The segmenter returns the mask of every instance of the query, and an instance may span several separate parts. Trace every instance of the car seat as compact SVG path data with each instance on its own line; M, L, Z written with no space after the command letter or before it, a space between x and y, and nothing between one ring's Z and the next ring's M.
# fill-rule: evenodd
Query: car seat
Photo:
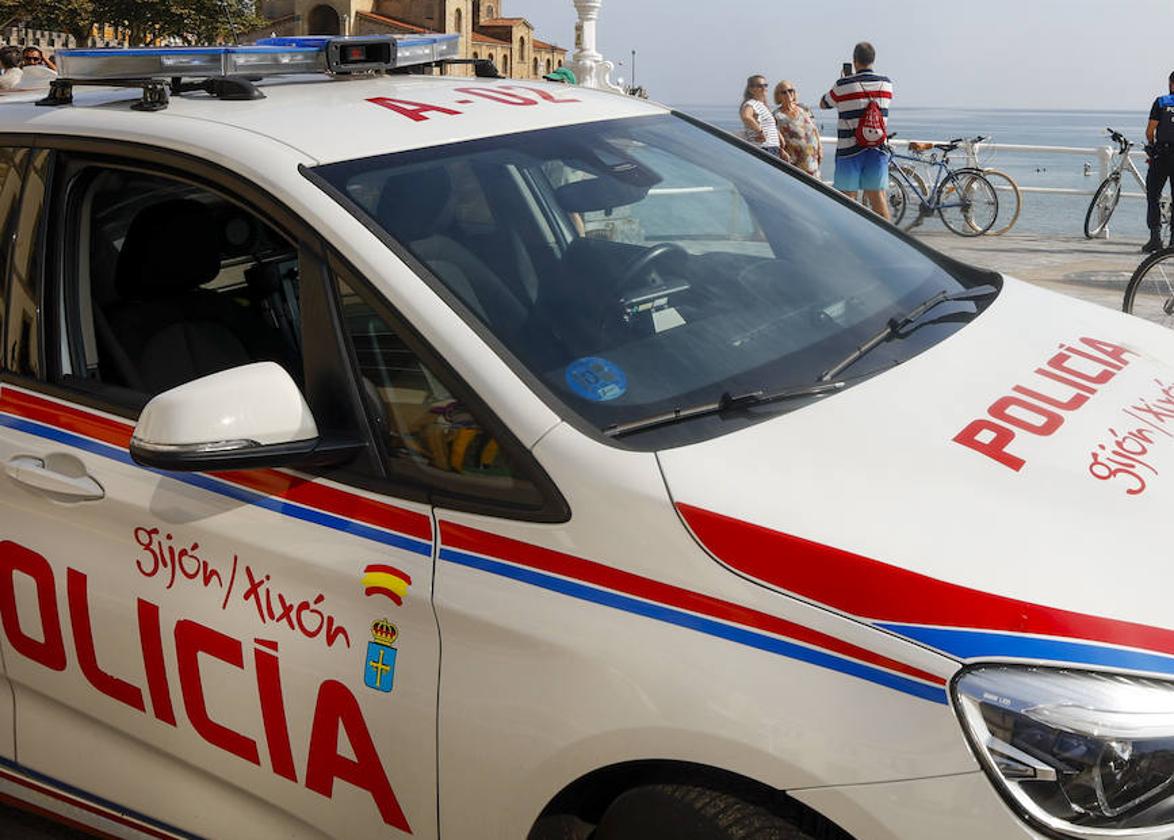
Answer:
M212 211L203 203L187 198L167 200L141 209L131 223L118 256L115 277L117 298L95 309L95 326L103 362L103 379L152 395L196 378L256 360L247 348L248 336L257 326L246 308L227 295L201 288L220 274L220 232Z
M379 223L431 269L460 300L499 335L509 335L517 331L526 319L526 309L501 278L473 253L448 234L452 219L453 188L450 176L443 166L433 167L394 175L387 180L380 195L376 212Z

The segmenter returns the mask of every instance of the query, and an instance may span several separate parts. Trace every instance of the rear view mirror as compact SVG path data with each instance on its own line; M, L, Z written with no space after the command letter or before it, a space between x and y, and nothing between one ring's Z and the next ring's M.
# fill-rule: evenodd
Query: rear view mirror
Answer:
M134 460L143 466L172 471L201 471L266 467L345 460L362 446L354 442L323 444L312 414L297 385L282 367L272 362L260 362L226 370L182 384L153 398L143 409L131 439L130 452Z
M608 210L618 207L633 204L644 199L650 188L627 183L610 176L602 176L569 183L558 188L555 194L558 204L568 212L581 213Z

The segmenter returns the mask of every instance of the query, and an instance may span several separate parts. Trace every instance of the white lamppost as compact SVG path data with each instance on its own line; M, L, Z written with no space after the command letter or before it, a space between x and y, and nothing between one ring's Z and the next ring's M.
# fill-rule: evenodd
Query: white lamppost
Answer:
M602 0L573 0L578 16L575 32L575 51L570 65L581 86L623 93L622 88L612 82L609 78L614 66L611 62L603 60L603 56L596 50L596 24Z

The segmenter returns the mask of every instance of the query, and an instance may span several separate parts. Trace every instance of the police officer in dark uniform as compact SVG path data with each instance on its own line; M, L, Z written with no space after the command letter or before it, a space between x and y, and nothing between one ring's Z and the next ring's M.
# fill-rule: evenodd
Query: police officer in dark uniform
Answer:
M1174 71L1168 79L1170 93L1155 100L1152 107L1146 131L1147 145L1146 149L1149 154L1149 165L1146 181L1147 203L1147 223L1150 233L1149 241L1141 248L1146 253L1158 250L1162 247L1159 201L1168 180L1174 178ZM1174 221L1172 221L1172 237L1174 237Z

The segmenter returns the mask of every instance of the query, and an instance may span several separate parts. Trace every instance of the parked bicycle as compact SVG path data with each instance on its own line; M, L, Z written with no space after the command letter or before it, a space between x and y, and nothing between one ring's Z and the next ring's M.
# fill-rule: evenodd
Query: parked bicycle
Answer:
M1104 231L1118 204L1121 193L1122 172L1129 171L1143 192L1146 190L1144 178L1130 157L1130 150L1136 145L1123 135L1111 128L1107 128L1108 135L1118 146L1109 174L1097 188L1086 212L1084 223L1084 233L1087 238L1094 238ZM1171 208L1169 196L1164 193L1160 200L1161 226L1163 230L1169 225Z
M959 139L945 143L910 144L910 154L897 153L889 146L885 147L890 159L888 193L892 224L911 228L936 212L948 230L960 236L978 236L990 230L998 215L998 197L992 184L980 172L973 170L962 173L949 167L949 154L959 148L963 141ZM920 165L933 172L932 187L917 169ZM935 150L942 154L939 158L935 153L928 160L917 153ZM905 221L911 211L910 204L914 199L917 203L910 221Z
M1009 174L994 168L981 166L978 161L977 147L990 137L978 136L973 138L956 141L965 153L969 165L955 171L960 175L967 173L976 173L984 177L995 189L999 199L997 220L985 234L996 236L1009 232L1016 223L1021 212L1022 198L1018 183Z
M948 142L956 143L965 154L969 165L955 170L956 175L979 174L991 183L999 197L998 215L994 224L985 234L994 236L1004 234L1015 225L1021 212L1022 196L1018 183L1008 174L1000 170L980 165L978 159L978 146L990 137L977 136L969 139L958 138ZM923 194L928 194L927 182L916 164L906 162L897 164ZM932 144L911 143L911 157L916 157L918 165L924 165L928 162L920 154L932 148ZM916 217L911 217L905 225L906 229L913 228L925 218L920 212Z
M1168 248L1148 256L1135 270L1126 287L1122 308L1124 312L1133 314L1169 328L1174 328L1174 248Z

